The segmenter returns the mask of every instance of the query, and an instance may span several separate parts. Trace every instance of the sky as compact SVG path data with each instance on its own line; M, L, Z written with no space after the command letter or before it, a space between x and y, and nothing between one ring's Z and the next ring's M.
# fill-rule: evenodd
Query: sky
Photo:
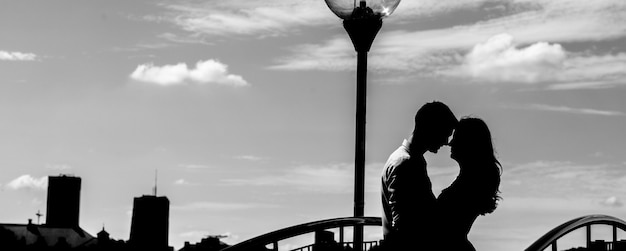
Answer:
M171 201L169 243L178 250L186 240L194 243L209 235L228 235L224 242L232 244L278 229L312 221L352 215L356 54L337 16L329 10L323 0L139 0L75 1L0 0L0 223L25 223L39 211L45 214L47 175L71 174L82 178L80 225L93 236L104 227L116 239L128 240L133 198L152 193L158 169L158 193ZM385 160L411 133L415 111L424 103L437 100L447 103L458 117L469 116L483 118L490 127L497 155L503 166L500 204L494 213L479 217L468 235L478 250L523 250L552 228L575 217L591 214L604 214L626 219L626 136L626 2L622 0L404 0L385 21L369 53L365 215L381 216L379 179ZM458 175L458 165L449 158L449 148L443 147L438 154L425 154L435 196ZM368 229L366 239L380 238L382 229ZM298 245L283 244L284 249Z

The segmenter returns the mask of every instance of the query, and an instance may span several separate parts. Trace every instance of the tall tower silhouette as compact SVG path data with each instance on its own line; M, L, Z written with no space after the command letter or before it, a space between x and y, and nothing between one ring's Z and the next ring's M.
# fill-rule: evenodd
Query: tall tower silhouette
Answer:
M59 176L49 176L48 179L47 204L46 221L46 225L54 227L70 228L79 227L79 221L80 199L81 182L81 178L63 175Z
M129 243L133 246L138 248L156 250L168 250L169 212L169 200L166 196L158 197L155 195L144 195L141 197L134 197L133 210Z

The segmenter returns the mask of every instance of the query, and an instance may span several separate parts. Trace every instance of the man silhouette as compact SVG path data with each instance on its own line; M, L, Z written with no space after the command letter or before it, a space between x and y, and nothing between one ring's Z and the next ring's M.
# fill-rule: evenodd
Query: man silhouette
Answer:
M438 237L433 233L436 226L434 218L436 199L432 191L432 185L427 173L426 166L427 164L423 156L428 151L436 153L441 146L446 145L458 120L446 105L437 101L426 104L419 109L415 116L415 126L411 136L403 141L402 145L391 154L385 165L382 175L382 193L383 215L382 219L384 239L388 250L394 250L405 249L412 246L428 247Z

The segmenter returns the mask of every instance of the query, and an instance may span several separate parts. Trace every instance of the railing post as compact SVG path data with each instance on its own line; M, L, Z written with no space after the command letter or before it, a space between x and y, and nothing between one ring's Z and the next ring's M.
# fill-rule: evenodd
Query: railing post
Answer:
M591 224L587 224L586 227L586 240L587 246L585 246L589 249L591 246Z
M344 240L344 228L342 225L339 229L339 241L342 246L343 246Z
M278 251L278 242L273 242L273 251Z
M617 241L617 226L616 224L612 224L613 229L612 234L612 238L613 244L614 246Z
M558 251L557 247L557 243L556 240L552 242L551 247L552 247L551 250L554 251Z

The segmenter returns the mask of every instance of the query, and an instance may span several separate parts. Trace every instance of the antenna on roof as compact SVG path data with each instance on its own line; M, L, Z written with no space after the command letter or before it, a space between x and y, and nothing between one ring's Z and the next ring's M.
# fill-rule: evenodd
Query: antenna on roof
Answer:
M37 223L39 226L40 222L40 217L44 215L40 213L40 211L39 209L36 215L37 217Z
M157 184L158 178L158 169L155 169L155 178L154 191L154 195L156 198L157 194L157 186L158 182Z

